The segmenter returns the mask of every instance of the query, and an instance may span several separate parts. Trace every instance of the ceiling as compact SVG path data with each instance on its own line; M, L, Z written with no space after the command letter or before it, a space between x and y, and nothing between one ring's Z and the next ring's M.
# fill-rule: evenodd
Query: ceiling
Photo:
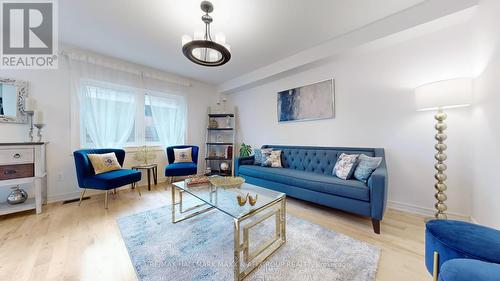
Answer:
M386 0L382 1L360 0L211 0L214 5L212 33L223 32L231 46L232 59L225 66L209 68L193 64L181 54L181 37L184 33L192 36L194 31L204 29L201 20L200 0L66 0L59 2L60 42L191 78L214 84L220 84L304 50L310 48L410 7L418 4L424 0Z

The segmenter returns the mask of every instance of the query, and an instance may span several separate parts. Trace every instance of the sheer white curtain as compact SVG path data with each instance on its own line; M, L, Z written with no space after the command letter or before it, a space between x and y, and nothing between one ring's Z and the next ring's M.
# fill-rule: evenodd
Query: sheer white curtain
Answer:
M71 123L71 149L75 150L86 146L99 147L106 146L121 147L127 140L125 136L130 134L130 130L134 130L130 139L130 145L138 145L147 144L144 131L145 123L145 95L149 93L157 98L153 98L154 109L156 116L157 131L163 145L184 143L186 120L186 102L184 96L188 95L188 89L191 85L190 81L177 78L158 71L137 66L123 61L92 53L88 53L77 49L67 48L63 53L69 66L71 105L70 117ZM174 106L176 108L171 115L165 113L164 105ZM101 83L104 87L87 87L86 81ZM113 106L111 100L116 100L120 95L119 106ZM135 101L132 101L131 92L136 94ZM135 112L131 109L135 102ZM168 92L172 95L163 95ZM89 86L95 86L91 82ZM92 139L90 143L86 141Z
M175 145L184 144L185 142L186 120L186 101L183 96L171 95L167 95L163 94L162 96L148 95L147 98L149 98L153 120L157 133L161 143L164 147Z
M117 89L110 85L104 85L94 82L84 82L81 87L80 96L81 114L80 118L81 122L81 127L87 134L82 134L82 138L90 137L93 147L98 148L112 147L113 148L119 148L123 147L129 138L134 128L134 122L136 107L136 94L119 89ZM87 140L82 140L81 143L86 144Z

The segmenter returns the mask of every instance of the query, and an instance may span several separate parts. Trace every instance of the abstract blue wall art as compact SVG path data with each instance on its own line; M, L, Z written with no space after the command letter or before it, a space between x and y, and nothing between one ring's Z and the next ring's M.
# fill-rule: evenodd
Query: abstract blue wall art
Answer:
M334 118L334 79L330 79L325 81L320 82L300 87L278 92L277 105L278 121L280 122L313 120Z

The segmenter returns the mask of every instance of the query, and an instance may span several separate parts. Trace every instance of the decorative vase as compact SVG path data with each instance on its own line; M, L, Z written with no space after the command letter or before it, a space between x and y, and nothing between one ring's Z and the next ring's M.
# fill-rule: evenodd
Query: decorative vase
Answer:
M143 162L144 166L148 164L148 161L156 159L156 155L152 148L145 145L139 149L138 150L135 154L134 159L139 162Z
M7 198L7 203L12 205L24 203L28 198L28 195L26 191L22 189L18 188L20 187L18 186L12 188L13 190L9 195Z
M209 128L218 128L218 123L216 119L212 118L211 117L209 124Z
M227 172L229 168L229 164L226 162L222 162L220 165L220 170L224 172Z

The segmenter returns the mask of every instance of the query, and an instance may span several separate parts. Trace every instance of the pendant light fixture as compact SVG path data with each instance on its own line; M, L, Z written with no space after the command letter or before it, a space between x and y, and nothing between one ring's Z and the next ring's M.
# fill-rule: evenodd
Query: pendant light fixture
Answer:
M216 41L212 40L210 24L213 20L209 13L213 12L213 6L211 2L207 1L203 1L200 6L202 11L206 13L201 18L205 25L205 34L195 32L194 39L187 35L182 36L182 52L189 60L197 64L211 67L223 65L229 61L231 57L229 45L225 43L225 36L222 34L216 34Z

